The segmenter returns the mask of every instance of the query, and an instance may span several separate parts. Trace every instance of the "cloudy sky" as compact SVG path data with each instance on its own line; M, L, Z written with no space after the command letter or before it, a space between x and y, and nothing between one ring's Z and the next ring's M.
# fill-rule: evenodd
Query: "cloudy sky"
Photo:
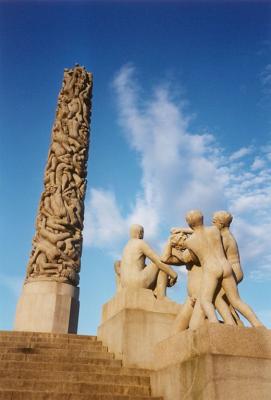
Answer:
M234 216L232 229L239 243L245 279L240 286L240 294L256 311L265 323L271 328L271 182L270 178L271 162L270 108L271 102L271 6L269 2L223 1L148 1L105 1L99 2L81 1L0 1L0 104L1 108L0 177L1 194L0 205L1 241L0 286L0 329L11 329L34 234L34 225L57 100L64 69L78 62L94 73L93 110L86 204L84 242L81 276L81 307L79 333L95 333L100 319L102 305L115 294L113 263L120 255L128 235L129 225L134 222L144 225L147 239L159 253L172 226L184 225L184 215L190 208L199 208L204 212L206 224L210 223L213 212L220 209L230 210ZM185 276L181 270L178 285L169 290L169 297L181 303L185 296Z

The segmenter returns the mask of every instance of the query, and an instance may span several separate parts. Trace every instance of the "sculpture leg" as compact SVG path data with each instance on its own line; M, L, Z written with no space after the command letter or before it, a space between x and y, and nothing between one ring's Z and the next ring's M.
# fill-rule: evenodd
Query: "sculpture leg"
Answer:
M190 321L189 325L189 329L194 330L198 329L203 323L205 320L205 315L200 303L199 299L198 298L194 307Z
M224 290L221 287L221 289L216 297L215 302L215 306L222 318L225 324L234 325L236 325L235 321L230 310L229 304L225 301L223 297L225 294Z
M189 323L194 309L192 299L188 296L180 311L173 323L172 332L174 334L185 330L189 327Z
M161 299L165 297L166 295L166 291L168 279L168 276L164 271L160 270L158 274L156 287L155 290L156 295L157 299Z
M236 279L237 283L240 283L243 279L243 273L240 263L233 263L232 266L233 271L235 279Z
M200 296L200 300L201 306L208 319L208 321L213 323L217 323L219 322L216 315L215 310L215 308L212 302L218 283L218 279L214 276L206 271L203 272L203 273L201 285Z
M147 288L149 288L154 285L155 286L157 278L159 272L159 268L154 263L150 263L140 272L142 281L142 287Z
M230 277L224 278L222 282L222 286L225 291L228 298L233 307L239 311L251 324L251 325L256 327L263 326L263 325L259 320L256 315L253 311L246 303L241 300L235 280L233 276L231 275Z
M244 326L244 324L240 318L240 317L235 309L230 304L230 309L232 316L234 320L238 327L239 326Z

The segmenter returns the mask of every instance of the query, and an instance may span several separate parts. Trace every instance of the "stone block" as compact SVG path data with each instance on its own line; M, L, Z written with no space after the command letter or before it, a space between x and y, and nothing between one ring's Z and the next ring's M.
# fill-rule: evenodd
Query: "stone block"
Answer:
M224 325L206 323L196 331L186 331L170 337L157 344L154 350L154 363L155 369L151 374L151 385L153 394L163 396L164 400L253 400L257 399L266 400L271 400L271 331L263 328L252 328L236 327Z
M26 283L23 287L22 293L17 306L14 329L16 331L46 332L65 333L76 333L77 329L79 312L79 288L69 284L43 280Z
M154 296L152 291L148 289L122 289L107 303L103 307L101 324L98 329L98 337L117 357L122 359L123 365L132 367L151 368L152 364L153 349L156 344L170 335L171 327L174 320L181 306L167 298L158 301Z

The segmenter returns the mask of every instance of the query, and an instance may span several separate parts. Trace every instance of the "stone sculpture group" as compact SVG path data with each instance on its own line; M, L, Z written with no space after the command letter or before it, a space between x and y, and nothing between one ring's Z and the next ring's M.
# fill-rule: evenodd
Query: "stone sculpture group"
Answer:
M132 225L130 231L130 238L123 251L122 259L115 263L115 268L118 292L123 288L138 289L143 288L152 290L157 299L163 299L166 295L166 288L175 284L177 280L177 274L170 265L178 266L185 265L188 273L187 286L187 298L173 324L173 334L188 329L196 330L206 319L210 322L218 323L217 311L226 325L243 325L238 314L239 311L254 327L263 326L251 308L240 297L237 286L243 278L243 273L241 265L237 243L229 228L232 221L232 215L226 211L219 211L214 213L212 226L204 226L202 213L198 210L191 210L186 215L187 227L172 228L170 237L161 256L157 255L143 239L144 235L144 228L140 225ZM152 263L146 264L146 258L150 259Z
M240 297L237 286L243 277L237 243L229 229L233 216L227 211L214 212L212 226L204 226L202 213L196 209L186 214L187 227L174 227L160 256L144 240L144 228L140 225L131 225L130 237L123 251L122 258L114 263L118 293L103 306L101 323L98 329L98 338L121 362L123 366L149 369L152 394L166 400L187 399L270 399L270 333L265 329L247 329L237 327L243 325L238 313L242 314L254 327L262 327L261 323L253 311ZM79 310L79 279L86 184L86 166L88 154L92 87L92 74L77 64L73 68L64 70L63 84L60 92L44 179L44 190L41 197L36 224L36 230L24 285L17 307L15 321L15 330L22 333L16 337L25 337L26 332L77 333ZM166 297L167 287L175 285L178 276L173 266L184 266L187 271L187 296L184 304L178 304ZM109 391L112 385L108 384L105 392L111 395ZM95 353L80 358L97 357ZM50 336L51 341L58 340L56 336Z

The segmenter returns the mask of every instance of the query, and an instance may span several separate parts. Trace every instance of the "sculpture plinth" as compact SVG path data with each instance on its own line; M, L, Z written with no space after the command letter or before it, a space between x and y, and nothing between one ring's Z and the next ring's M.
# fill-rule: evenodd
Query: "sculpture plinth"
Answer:
M84 67L77 65L72 69L65 69L62 88L59 95L55 122L52 131L52 139L45 171L44 182L44 190L42 194L36 221L36 233L34 237L32 251L27 269L26 279L21 297L18 304L15 322L15 330L73 333L77 332L77 324L79 308L79 291L78 287L82 246L82 235L84 212L84 200L86 188L86 167L88 155L89 137L89 120L91 108L92 74L86 71Z
M191 400L197 399L202 400L253 400L257 399L266 400L270 399L271 387L271 331L263 328L248 328L218 324L214 324L206 322L201 328L195 331L188 330L177 334L162 341L155 347L153 368L155 368L151 375L152 394L162 396L164 400L182 399Z
M103 307L102 322L98 329L98 337L107 346L109 350L115 353L117 357L121 358L124 366L150 368L153 366L153 350L156 344L170 335L173 321L180 310L181 306L167 298L157 300L154 296L152 290L146 289L122 289L107 303Z
M15 330L63 333L77 333L79 309L79 288L66 283L50 281L37 281L35 282L30 282L24 285L22 294L19 300L17 307L15 326Z

